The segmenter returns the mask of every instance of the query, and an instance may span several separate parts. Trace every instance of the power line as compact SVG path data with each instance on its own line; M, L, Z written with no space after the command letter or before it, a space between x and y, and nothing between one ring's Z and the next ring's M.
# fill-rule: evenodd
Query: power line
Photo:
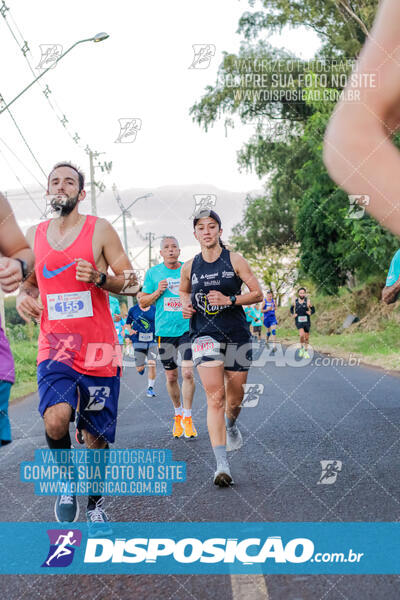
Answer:
M43 92L48 104L72 141L82 149L86 153L92 152L89 146L80 141L81 137L78 131L74 130L69 124L70 122L65 113L58 104L55 98L51 99L50 97L53 93L49 86L41 81L37 83ZM9 9L6 5L4 0L2 0L2 5L0 8L0 13L3 17L12 36L21 51L28 66L34 77L36 77L36 73L29 58L28 54L32 55L28 42L24 38L16 22ZM108 173L111 168L112 162L100 164L99 161L94 167L100 167L102 171L106 170ZM19 40L8 20L11 20L19 35ZM104 184L95 182L100 189L100 194L105 190L101 189ZM99 153L93 152L96 159Z
M24 143L31 155L35 162L38 166L45 178L47 176L43 168L40 163L23 134L21 130L14 117L9 108L8 107L7 111L9 114L22 139Z
M5 141L4 139L0 137L0 140L8 150L20 163L29 173L44 190L46 190L45 186L42 183L35 175L23 162L18 156L10 147Z
M43 212L36 202L35 200L29 191L25 186L19 177L15 172L8 160L6 158L4 154L0 148L0 153L6 163L10 169L13 173L16 179L23 189L27 195L31 200L42 216Z

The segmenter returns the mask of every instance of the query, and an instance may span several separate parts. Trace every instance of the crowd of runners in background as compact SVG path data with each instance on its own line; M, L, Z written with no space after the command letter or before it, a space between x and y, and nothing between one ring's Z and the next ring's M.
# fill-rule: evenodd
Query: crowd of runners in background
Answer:
M255 345L267 344L275 353L277 333L276 303L271 290L264 295L257 277L244 257L226 247L221 238L223 230L220 216L208 208L195 214L193 230L200 252L185 264L180 261L180 247L175 235L162 237L160 248L161 262L147 271L143 282L139 281L117 233L107 220L79 213L79 204L85 197L83 173L71 163L57 163L48 176L48 194L55 217L30 228L24 237L5 198L1 196L0 251L0 284L5 294L19 290L16 304L18 313L27 322L33 320L40 324L37 360L39 411L44 423L45 438L50 449L71 449L70 423L74 421L76 441L90 449L107 450L115 438L123 360L130 362L141 376L147 373L146 396L156 398L156 364L158 358L165 373L165 385L172 404L171 433L174 438L196 439L198 435L192 413L195 385L194 370L196 366L207 404L207 428L216 466L213 478L214 485L226 487L233 483L227 454L242 447L243 439L237 422ZM1 371L0 376L0 429L2 444L10 443L11 435L7 413L10 388L14 379L13 361L7 339L0 328ZM312 306L302 287L291 308L300 336L301 356L306 356ZM104 506L104 496L88 496L86 514L89 526L104 534L110 530ZM75 522L80 514L76 496L65 494L57 497L53 509L58 522ZM118 296L136 298L128 311L125 301L119 302Z

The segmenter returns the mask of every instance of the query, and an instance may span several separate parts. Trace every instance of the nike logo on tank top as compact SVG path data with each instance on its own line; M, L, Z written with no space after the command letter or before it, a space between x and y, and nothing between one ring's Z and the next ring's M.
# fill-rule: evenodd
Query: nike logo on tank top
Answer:
M49 359L66 364L81 373L96 376L109 377L117 375L117 368L122 366L121 352L109 305L108 292L91 284L76 280L75 258L80 258L89 262L96 268L92 246L93 235L97 217L87 215L83 227L74 241L64 250L56 250L50 246L47 237L50 220L39 224L35 232L34 251L36 259L35 272L43 308L40 325L37 364Z

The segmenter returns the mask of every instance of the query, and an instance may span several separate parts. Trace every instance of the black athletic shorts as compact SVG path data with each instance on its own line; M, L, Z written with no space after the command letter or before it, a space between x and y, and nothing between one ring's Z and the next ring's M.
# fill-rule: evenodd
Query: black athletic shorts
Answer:
M220 334L202 335L197 336L192 334L192 342L193 362L196 367L205 363L212 361L222 361L224 364L224 369L230 371L248 371L251 365L252 359L252 345L251 338L247 336L243 336L237 337L233 335L227 336Z
M260 325L256 325L258 326L253 326L253 330L256 334L256 332L261 332L262 326Z
M298 320L296 317L295 322L297 329L304 329L304 332L309 333L311 327L311 323L309 319L307 322L298 322Z
M189 333L187 330L182 336L176 337L164 337L160 336L157 338L159 351L159 356L165 370L173 370L178 367L177 360L178 350L182 361L192 361L192 348Z
M157 356L158 348L157 344L154 342L149 344L137 343L133 344L134 349L135 367L144 367L146 360L146 356L150 360L156 360Z

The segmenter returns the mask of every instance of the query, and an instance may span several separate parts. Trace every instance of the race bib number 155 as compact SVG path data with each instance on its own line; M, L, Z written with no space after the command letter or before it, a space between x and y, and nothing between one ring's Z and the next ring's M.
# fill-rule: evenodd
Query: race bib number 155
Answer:
M82 291L80 292L73 292L61 294L47 294L47 302L48 316L49 320L60 320L74 318L93 317L93 309L90 291Z

